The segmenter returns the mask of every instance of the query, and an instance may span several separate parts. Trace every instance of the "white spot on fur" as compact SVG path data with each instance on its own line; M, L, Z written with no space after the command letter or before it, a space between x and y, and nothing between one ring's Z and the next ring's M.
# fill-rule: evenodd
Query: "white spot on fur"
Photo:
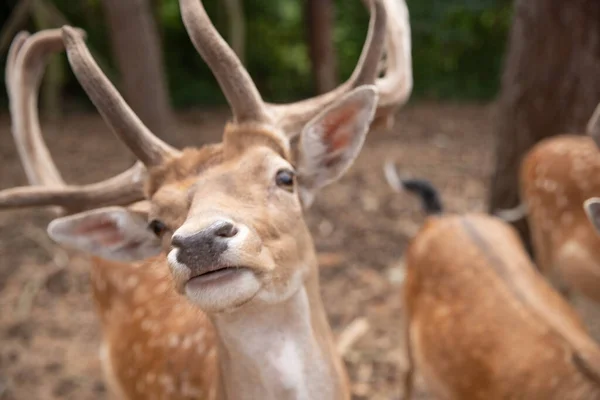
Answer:
M175 334L171 334L170 336L169 334L168 343L169 347L175 348L175 347L179 346L180 340L179 342L179 337Z
M214 358L216 358L217 352L215 347L212 347L208 353L207 356L209 359Z
M141 329L144 331L151 331L153 327L154 323L150 320L148 319L144 319L141 324Z
M164 374L163 374L158 377L158 381L160 385L164 387L166 392L168 393L172 393L175 391L175 387L173 378L171 376Z
M156 379L156 374L152 372L148 372L146 375L146 382L149 384L153 384Z
M543 179L539 178L536 178L534 182L535 187L539 189L543 188Z
M128 289L132 289L136 286L137 286L139 282L139 278L138 277L134 275L130 275L127 279L125 284Z
M193 336L193 340L197 342L200 342L204 337L204 332L202 331L197 331Z
M554 181L547 179L543 181L543 183L544 189L548 192L553 192L557 190L558 184Z
M199 388L192 385L187 381L184 381L182 387L182 394L185 396L193 397L194 398L198 398L202 397L203 391Z

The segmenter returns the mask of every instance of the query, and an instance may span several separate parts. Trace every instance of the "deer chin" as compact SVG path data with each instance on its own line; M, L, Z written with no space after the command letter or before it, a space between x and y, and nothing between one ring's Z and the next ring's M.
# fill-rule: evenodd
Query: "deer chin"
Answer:
M254 298L261 288L261 283L256 275L251 269L244 267L224 267L199 275L190 278L184 285L184 293L189 300L206 312L213 313L234 309L246 303Z

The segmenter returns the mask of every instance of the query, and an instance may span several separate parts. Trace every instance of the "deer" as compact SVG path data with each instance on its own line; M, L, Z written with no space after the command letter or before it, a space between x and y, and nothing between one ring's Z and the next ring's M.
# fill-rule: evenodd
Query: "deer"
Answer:
M213 72L230 106L232 117L224 126L222 142L177 150L153 134L135 114L96 63L85 43L85 32L70 26L31 35L19 34L12 42L7 72L14 136L30 185L0 190L0 209L49 207L57 214L47 227L48 235L60 245L89 255L91 262L90 282L102 332L100 355L109 392L119 399L350 399L350 388L342 359L336 351L321 296L315 247L304 217L319 190L343 177L358 155L373 124L393 121L393 113L406 102L412 89L410 30L407 7L403 0L377 0L369 2L371 17L363 50L351 78L330 92L291 104L265 103L246 69L214 27L200 0L180 0L181 17L192 43ZM106 123L138 160L131 168L106 181L74 186L63 181L41 136L35 100L43 58L28 55L34 50L41 55L63 46L75 76ZM384 50L386 63L383 77L379 75Z
M600 399L600 349L573 308L549 283L533 265L514 227L498 217L480 212L451 213L445 212L438 190L428 180L411 178L400 179L392 162L384 164L387 181L395 191L413 194L421 200L426 218L419 231L411 238L405 253L406 273L402 297L405 313L404 340L408 362L404 377L404 399L412 399L415 370L419 370L430 392L440 399L504 399L587 400Z
M519 174L519 185L521 204L512 209L495 211L496 215L510 222L516 221L526 217L530 230L535 263L541 271L564 296L570 298L576 293L595 302L600 302L600 237L594 233L598 223L587 210L592 204L591 198L600 196L600 182L594 179L600 172L600 158L597 153L600 142L600 106L598 106L587 123L584 134L562 134L541 140L523 157Z

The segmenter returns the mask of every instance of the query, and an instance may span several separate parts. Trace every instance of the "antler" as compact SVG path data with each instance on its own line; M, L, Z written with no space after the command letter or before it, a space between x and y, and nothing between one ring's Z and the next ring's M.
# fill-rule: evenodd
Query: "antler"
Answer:
M233 115L237 122L255 121L260 122L270 122L268 110L251 78L235 53L220 35L210 20L201 2L197 0L180 0L182 20L194 46L209 66L216 78L232 110Z
M367 38L357 65L351 77L342 85L330 92L310 99L294 103L282 105L270 105L278 115L278 124L283 130L292 134L299 132L303 125L321 110L339 96L360 85L374 83L379 92L379 98L376 115L377 119L388 118L387 122L390 127L393 123L393 113L408 100L412 89L412 75L411 36L408 10L404 0L375 0L371 2L371 16ZM385 43L386 68L384 77L376 79L379 71L377 70L382 57L382 44Z
M42 138L37 110L37 93L43 74L48 55L63 48L62 42L56 31L42 31L32 37L26 32L21 32L17 34L12 43L8 53L5 77L7 90L10 101L10 111L12 118L12 131L16 146L29 182L33 185L44 185L53 186L65 184L53 162L48 150Z
M10 96L13 131L30 184L44 186L14 188L0 192L0 207L19 207L47 205L59 205L69 212L111 204L128 204L142 199L142 175L145 171L144 166L154 166L179 155L178 151L154 136L133 112L95 62L85 44L83 31L65 25L62 29L62 45L58 30L46 30L30 37L25 33L18 35L12 43L7 68L7 88ZM233 51L215 30L199 0L180 0L183 21L194 45L212 69L228 99L237 122L253 121L269 123L279 127L290 136L296 135L309 119L345 93L360 85L375 83L380 92L377 118L388 117L388 124L393 122L393 111L407 100L412 89L410 30L407 7L404 0L370 0L371 16L367 38L357 66L348 81L328 93L306 100L289 104L265 103L250 77ZM47 54L61 49L64 44L75 75L94 104L115 133L130 149L140 161L127 171L111 179L91 185L74 186L65 184L51 158L41 136L37 114L37 92ZM384 42L386 43L386 73L383 78L377 78Z
M147 128L128 105L110 81L103 73L85 45L83 31L65 25L62 29L62 36L67 52L69 62L76 77L106 122L110 125L114 132L146 166L151 166L160 164L169 158L176 157L179 153L178 151L162 141Z
M61 175L52 159L41 134L37 108L37 94L46 63L49 55L64 49L60 30L45 30L31 35L26 32L21 32L14 38L9 51L6 68L6 84L10 102L10 108L13 135L29 182L32 186L19 187L0 191L0 209L50 205L60 206L59 213L70 213L111 204L128 204L143 199L142 179L145 168L139 161L128 170L110 179L89 185L67 185Z
M404 0L384 0L389 17L386 39L385 58L386 73L383 78L378 79L375 83L379 91L379 100L376 118L387 118L388 128L394 124L394 112L405 104L409 98L413 87L411 44L411 33L408 8Z
M246 121L271 122L291 136L297 134L308 120L315 116L318 112L344 94L361 85L374 83L380 91L378 110L378 117L390 115L407 100L412 89L412 77L410 31L407 8L404 0L370 0L371 16L367 38L355 70L347 81L332 91L310 99L288 104L264 103L252 80L233 51L218 33L210 21L200 0L180 0L182 18L192 42L214 73L231 106L234 117L238 122ZM379 62L382 55L383 43L386 43L387 65L385 77L376 80Z

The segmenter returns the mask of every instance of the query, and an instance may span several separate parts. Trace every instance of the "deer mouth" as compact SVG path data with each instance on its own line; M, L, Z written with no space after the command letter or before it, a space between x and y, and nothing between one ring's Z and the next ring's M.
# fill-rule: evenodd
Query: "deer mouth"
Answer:
M224 267L220 267L212 268L199 274L195 275L189 279L186 285L188 286L197 287L209 284L223 284L227 283L236 277L240 273L249 270L245 267L235 266L226 266Z

